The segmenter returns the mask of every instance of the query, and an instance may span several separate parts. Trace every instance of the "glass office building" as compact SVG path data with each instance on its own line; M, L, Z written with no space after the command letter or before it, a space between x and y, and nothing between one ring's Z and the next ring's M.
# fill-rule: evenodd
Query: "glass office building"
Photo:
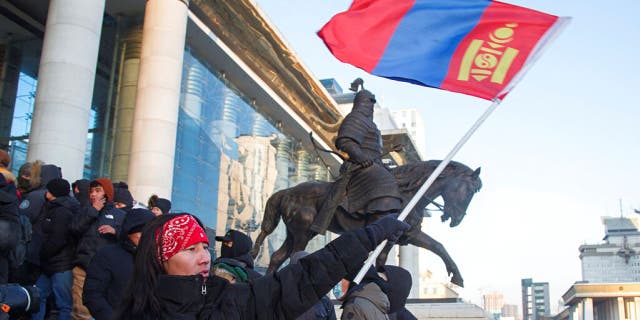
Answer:
M109 177L114 181L127 181L136 200L143 202L153 193L172 200L172 211L194 213L219 235L230 229L241 230L255 238L258 234L266 201L276 191L310 180L329 180L340 164L334 156L317 153L310 142L308 132L313 132L317 143L326 148L331 148L330 133L314 125L313 116L327 123L340 121L341 117L327 91L302 65L251 1L223 2L168 0L111 0L103 1L67 0L9 0L0 4L0 50L2 82L0 89L0 147L10 151L14 173L26 161L41 160L61 166L66 179ZM281 225L264 246L257 263L263 267L268 261L268 255L284 241L285 233ZM314 242L311 251L325 243L324 237Z

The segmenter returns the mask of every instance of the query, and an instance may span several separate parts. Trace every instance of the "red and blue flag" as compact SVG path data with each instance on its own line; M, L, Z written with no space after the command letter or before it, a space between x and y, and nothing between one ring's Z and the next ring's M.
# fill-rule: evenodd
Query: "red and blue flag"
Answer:
M511 82L518 73L538 51L557 27L562 18L526 8L489 0L355 0L347 11L335 15L318 33L329 49L339 60L353 65L371 74L383 77L470 95L490 100L503 98L512 87Z

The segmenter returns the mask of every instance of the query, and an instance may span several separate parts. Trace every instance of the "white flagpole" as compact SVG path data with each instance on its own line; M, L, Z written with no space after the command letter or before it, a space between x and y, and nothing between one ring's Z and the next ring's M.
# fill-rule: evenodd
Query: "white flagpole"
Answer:
M397 220L403 221L411 211L426 191L440 174L451 160L479 127L497 107L501 101L500 99L494 99L491 105L480 117L441 162L410 201L404 208ZM370 267L374 262L387 244L387 240L385 240L379 244L366 261L361 269L352 282L360 283L363 278Z

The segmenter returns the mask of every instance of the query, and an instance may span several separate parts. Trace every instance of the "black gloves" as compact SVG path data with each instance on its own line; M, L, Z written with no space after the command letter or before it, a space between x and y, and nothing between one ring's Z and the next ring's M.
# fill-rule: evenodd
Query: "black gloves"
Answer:
M402 221L397 220L399 214L392 214L386 216L379 220L369 225L364 228L374 249L376 246L386 239L390 242L396 242L402 235L406 231L410 228L410 225Z

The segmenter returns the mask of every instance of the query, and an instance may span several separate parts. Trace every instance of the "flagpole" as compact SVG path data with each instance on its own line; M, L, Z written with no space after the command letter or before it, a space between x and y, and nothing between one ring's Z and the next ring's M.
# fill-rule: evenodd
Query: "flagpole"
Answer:
M448 164L457 153L481 125L491 114L497 107L502 100L495 98L489 108L488 108L480 117L460 140L440 163L418 191L405 207L398 217L398 220L405 221L404 220L427 190ZM356 284L360 283L368 270L377 258L387 244L387 240L385 240L381 243L380 243L365 262L362 268L353 280Z

